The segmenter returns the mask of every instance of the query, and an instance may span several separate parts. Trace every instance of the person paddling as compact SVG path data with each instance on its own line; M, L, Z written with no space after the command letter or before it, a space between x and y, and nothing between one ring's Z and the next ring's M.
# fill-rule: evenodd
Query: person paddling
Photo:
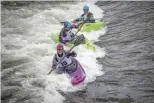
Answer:
M57 53L54 55L52 63L52 68L57 70L55 71L59 74L64 73L67 67L68 70L68 66L69 66L73 63L72 58L72 57L76 57L77 56L76 52L72 51L73 52L68 52L64 50L64 48L62 44L58 44L57 47Z
M82 24L85 23L94 23L95 21L93 14L94 13L89 12L89 6L87 5L86 4L83 8L84 13L78 18L73 21L73 23L81 22L77 25L75 26L78 27Z
M61 43L66 44L67 42L71 42L74 38L74 34L72 30L73 28L77 28L76 27L75 25L71 25L71 23L67 21L64 22L64 27L62 29L60 33L59 39Z
M63 27L60 33L59 38L60 43L67 44L65 43L72 42L73 43L75 39L76 41L76 38L82 38L80 39L85 40L85 38L83 34L77 36L77 34L80 30L79 28L78 30L75 34L72 30L73 28L77 28L77 26L73 25L71 25L71 23L67 21L65 22L64 23L64 29ZM86 41L83 41L83 45L85 42Z

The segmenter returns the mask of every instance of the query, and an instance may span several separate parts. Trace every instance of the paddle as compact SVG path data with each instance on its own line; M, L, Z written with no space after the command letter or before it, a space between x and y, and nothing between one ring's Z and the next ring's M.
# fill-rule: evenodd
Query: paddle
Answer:
M93 19L95 20L104 19L102 18L95 18L97 19ZM65 22L63 21L64 22L59 22L62 24ZM94 23L96 22L92 22L90 23Z
M74 42L74 46L70 48L67 52L68 53L75 47L79 45L83 42L84 38L83 36L83 38L79 37L77 37L77 38ZM47 74L50 74L53 70L57 68L57 67L61 62L67 55L65 55L57 64L56 68L51 69L49 73Z
M75 32L74 36L74 38L77 34L81 29L84 24L84 22L83 22L76 33Z
M75 34L74 36L76 36L79 31L80 31L82 27L90 18L89 18L85 20L81 23L81 24L81 25L78 30ZM79 26L80 24L80 23L78 24Z

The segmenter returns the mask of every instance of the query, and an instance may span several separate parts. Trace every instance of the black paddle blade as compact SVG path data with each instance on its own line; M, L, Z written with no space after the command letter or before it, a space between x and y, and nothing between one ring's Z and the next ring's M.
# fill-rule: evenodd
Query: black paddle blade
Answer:
M74 46L77 46L85 42L85 38L83 34L82 34L78 36L77 36L74 42Z

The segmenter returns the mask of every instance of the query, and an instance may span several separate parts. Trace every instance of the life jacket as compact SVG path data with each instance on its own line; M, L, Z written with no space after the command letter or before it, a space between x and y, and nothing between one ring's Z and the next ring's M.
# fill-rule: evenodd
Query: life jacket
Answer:
M61 67L65 67L71 64L72 62L71 57L67 56L66 57L66 53L67 52L63 51L63 56L61 57L59 57L58 54L55 54L57 63L58 62L61 61L58 66L58 67L63 68ZM62 61L60 60L63 59Z
M68 30L69 31L64 31L64 30L63 28L60 34L60 38L63 40L70 41L74 38L72 38L72 33L73 35L72 29Z
M87 13L89 14L82 14L81 16L81 20L83 20L83 21L87 19L89 18L87 17L91 17L89 16L94 15L90 12Z

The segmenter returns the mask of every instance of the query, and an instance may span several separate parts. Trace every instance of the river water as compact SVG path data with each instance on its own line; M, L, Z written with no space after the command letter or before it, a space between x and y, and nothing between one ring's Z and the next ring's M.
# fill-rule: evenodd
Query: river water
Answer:
M2 103L76 103L154 103L154 29L154 2L150 1L126 1L128 2L120 1L100 1L95 4L90 1L82 2L7 2L3 1L2 4L1 14L2 24L2 31L1 35L2 39L2 50L1 54L2 64L2 74L1 78L2 82ZM82 6L86 4L90 5L90 9L94 14L95 18L99 18L102 17L105 23L105 27L100 30L85 34L87 38L93 41L96 45L96 52L86 51L82 45L74 49L78 54L77 58L81 63L85 69L87 76L85 82L77 86L72 86L69 81L66 75L58 75L53 73L50 75L45 75L50 69L51 60L56 50L55 51L56 44L50 39L51 35L59 31L63 26L58 23L64 20L70 20L74 19L82 13Z

